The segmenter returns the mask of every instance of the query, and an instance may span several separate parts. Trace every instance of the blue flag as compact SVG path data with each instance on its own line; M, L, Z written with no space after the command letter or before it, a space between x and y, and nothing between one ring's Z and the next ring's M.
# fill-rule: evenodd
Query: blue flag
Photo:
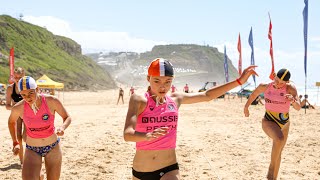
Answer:
M253 42L252 27L251 28L249 36L248 42L250 46L252 51L251 54L251 65L255 65L254 56L254 51ZM252 75L255 85L256 87L256 84L255 75Z
M305 6L303 10L303 15L304 27L303 32L304 30L304 49L305 47L304 56L304 63L305 77L307 77L307 44L308 28L308 0L304 0Z
M224 46L224 66L225 74L226 82L229 82L228 69L227 57L226 50L226 46Z

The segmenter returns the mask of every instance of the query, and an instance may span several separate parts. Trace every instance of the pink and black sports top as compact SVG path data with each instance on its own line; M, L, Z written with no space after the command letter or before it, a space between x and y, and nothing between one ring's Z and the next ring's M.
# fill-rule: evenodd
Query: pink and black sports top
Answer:
M289 112L290 105L290 101L284 98L287 93L287 85L286 85L279 89L274 88L273 83L269 83L267 90L264 92L265 100L265 106L266 110L274 112L285 113Z
M169 127L168 133L166 135L151 141L136 142L136 150L155 150L174 149L176 146L176 137L178 121L178 109L174 101L169 96L165 96L166 102L163 104L156 106L156 102L153 99L148 92L144 95L147 99L147 104L143 112L138 116L135 130L139 132L145 132L143 133L151 132L158 128L163 127Z
M30 108L30 106L28 103L24 102L24 109L23 120L25 124L26 128L26 135L32 138L45 138L51 136L54 132L55 131L54 120L55 116L50 111L47 104L46 99L42 94L41 96L41 102L42 100L41 106L35 115L34 111Z

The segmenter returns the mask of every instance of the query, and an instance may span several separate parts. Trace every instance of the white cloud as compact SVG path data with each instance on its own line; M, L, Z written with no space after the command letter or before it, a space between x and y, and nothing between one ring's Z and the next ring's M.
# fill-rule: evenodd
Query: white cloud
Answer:
M275 71L281 68L288 68L291 72L292 76L292 80L298 85L303 85L305 80L304 71L304 52L302 48L301 51L294 52L290 52L282 50L274 50L274 55ZM257 84L270 81L268 77L271 71L271 58L269 53L269 49L262 49L258 47L254 47L254 51L255 63L258 67L256 70L259 76L256 80ZM320 61L317 60L320 59L320 51L313 51L309 50L308 53L307 72L308 70L308 84L314 85L316 81L320 81L320 74L318 69L320 66ZM212 45L218 48L219 52L224 53L224 45L226 45L226 51L229 58L232 62L235 67L238 68L239 53L237 49L237 42L227 42L224 44ZM251 52L251 48L249 47L242 47L242 69L250 65ZM253 83L253 81L250 77L249 82ZM311 43L309 44L313 45L316 43Z
M130 36L127 32L112 32L104 31L100 32L94 31L81 31L79 32L73 31L68 22L54 17L48 16L42 16L38 17L30 16L24 16L23 20L42 27L47 27L45 28L53 33L53 34L68 37L74 40L82 46L83 53L94 51L94 52L101 51L128 51L141 52L150 51L154 45L159 45L168 44L167 42L161 41L156 41L143 39Z
M169 44L166 42L149 40L130 36L128 32L111 32L105 31L101 32L93 31L81 31L79 32L73 31L68 22L54 17L46 16L35 17L31 16L24 16L23 20L46 28L54 34L68 37L79 43L82 47L84 53L102 51L128 51L141 52L150 51L154 45ZM283 67L289 68L292 73L293 79L299 84L304 84L304 65L303 56L304 58L303 50L296 52L291 52L275 49L274 54L275 66L276 70ZM319 44L320 37L311 37L309 43L310 50L308 52L308 74L310 84L315 84L312 82L319 81L320 74L318 69L320 66L320 52L315 49L311 49L311 47L316 47L320 48ZM259 66L256 70L260 76L257 79L257 83L265 82L269 81L268 77L271 70L271 61L269 53L269 48L264 49L254 46L255 60L255 64ZM237 42L226 42L223 44L216 44L212 47L217 47L220 52L224 53L224 44L227 48L227 55L232 61L233 64L237 69L238 65L239 54L237 50ZM250 65L250 60L251 50L249 46L242 46L242 67L244 68Z
M24 15L23 20L28 22L45 28L50 31L54 34L64 36L68 36L73 33L69 25L66 21L49 16L42 16L38 17L30 16L25 16Z
M310 37L311 41L320 41L320 37L311 37L311 39Z

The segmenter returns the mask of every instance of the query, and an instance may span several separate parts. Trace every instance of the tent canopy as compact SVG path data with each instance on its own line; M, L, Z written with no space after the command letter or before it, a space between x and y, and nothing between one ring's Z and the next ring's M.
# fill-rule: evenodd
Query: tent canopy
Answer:
M0 83L0 88L6 88L6 84Z
M44 75L37 80L36 81L38 87L41 88L57 89L61 89L64 88L64 84L62 83L56 82L54 81L44 74Z

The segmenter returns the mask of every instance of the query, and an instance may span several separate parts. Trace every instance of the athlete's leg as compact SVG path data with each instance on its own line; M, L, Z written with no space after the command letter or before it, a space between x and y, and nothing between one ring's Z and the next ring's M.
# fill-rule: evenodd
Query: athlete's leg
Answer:
M269 167L268 175L268 179L274 179L274 175L276 164L276 163L280 157L282 146L285 140L284 136L281 130L278 125L274 122L273 121L269 121L263 118L262 123L262 127L264 131L273 141L272 151L271 154L271 161Z
M21 118L19 117L17 121L17 138L19 142L20 149L19 153L19 157L21 165L23 164L24 158L23 142L22 138L23 134L23 125L22 127L23 122Z
M45 165L46 169L47 177L48 180L57 180L60 178L62 159L62 154L61 149L59 144L57 144L45 157Z
M120 94L118 97L117 105L118 105L120 98Z
M40 173L41 169L42 162L42 158L40 155L33 151L26 148L24 160L24 164L22 170L22 179L25 180L39 180Z
M179 170L177 169L178 170L174 170L166 173L162 176L160 180L179 180L180 178Z
M287 140L289 131L290 122L289 122L282 128L282 132L284 136L284 140L281 146L281 149L279 157L275 165L274 174L274 179L276 179L278 175L279 170L281 161L281 156L282 152Z

